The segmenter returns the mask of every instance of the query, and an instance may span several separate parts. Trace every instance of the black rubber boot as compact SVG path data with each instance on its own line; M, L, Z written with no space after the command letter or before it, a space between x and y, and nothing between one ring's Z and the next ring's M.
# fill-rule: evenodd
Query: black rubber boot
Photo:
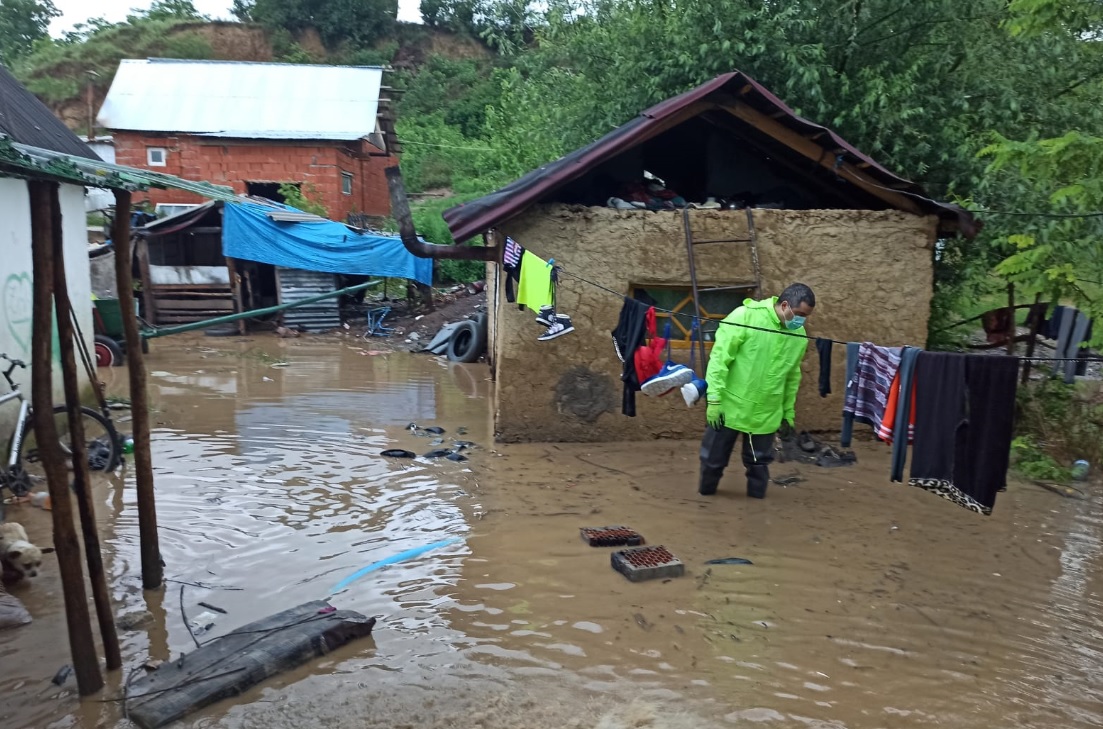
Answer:
M707 496L714 495L717 491L722 474L718 474L702 467L699 485L699 494Z
M754 465L746 467L747 485L747 494L749 498L764 499L769 481L769 471L767 465Z

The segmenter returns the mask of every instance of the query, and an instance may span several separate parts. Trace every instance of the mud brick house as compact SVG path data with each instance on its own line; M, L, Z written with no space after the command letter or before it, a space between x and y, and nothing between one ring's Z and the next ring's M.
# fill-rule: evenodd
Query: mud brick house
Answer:
M873 341L883 345L923 345L926 341L936 242L940 237L975 234L979 224L965 210L933 200L917 185L895 175L826 128L798 116L777 97L745 74L735 71L652 107L592 144L532 172L496 192L446 211L444 217L458 242L488 231L497 242L507 235L544 259L553 258L565 271L558 289L558 309L572 316L576 331L548 342L536 341L541 331L532 314L508 303L496 278L502 266L490 263L488 274L492 366L497 384L495 426L502 441L600 441L698 437L704 426L703 407L688 409L677 392L662 398L637 397L637 417L621 415L621 365L610 338L625 296L687 314L695 313L688 250L692 250L700 292L698 313L708 341L720 320L747 297L776 295L793 280L811 284L820 300L808 333L843 341ZM834 392L821 400L816 387L818 361L815 346L809 346L797 409L798 428L837 431L841 417L845 347L833 348ZM648 175L661 179L670 192L709 209L622 209L627 190L644 190ZM674 359L688 364L690 336L683 319L674 330ZM687 245L687 231L695 241L729 241Z
M383 168L396 164L399 150L382 84L382 68L260 63L152 59L122 61L99 113L98 123L113 134L117 163L230 186L239 194L255 195L283 202L277 188L284 182L306 187L308 193L315 191L332 219L358 221L359 215L386 216L391 208ZM141 198L153 203L200 203L204 200L181 191L156 190Z

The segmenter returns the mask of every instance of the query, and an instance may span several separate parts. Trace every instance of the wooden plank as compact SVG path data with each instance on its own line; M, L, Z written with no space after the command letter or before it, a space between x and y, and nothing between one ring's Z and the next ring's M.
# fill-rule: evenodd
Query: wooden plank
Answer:
M135 254L139 264L139 275L141 279L144 310L144 316L150 322L157 322L157 313L152 290L153 286L150 271L148 243L145 238L137 238ZM123 292L119 290L120 304L128 301L130 297L124 297ZM119 255L117 245L115 255ZM131 265L128 261L126 265Z
M243 626L224 636L204 644L180 660L165 663L155 671L134 681L129 689L128 715L141 729L157 729L226 698L239 696L249 688L272 676L296 667L358 639L370 636L377 620L352 611L342 610L325 613L319 611L332 609L326 601L319 600L304 604Z
M156 303L161 314L167 314L172 310L180 310L213 311L221 313L228 312L233 313L235 308L233 300L195 300L165 299L159 298Z
M836 168L836 160L819 145L805 138L800 134L789 129L775 119L754 109L742 101L732 99L720 106L736 117L823 167L830 170L844 173L847 180L870 194L883 200L891 206L919 215L924 214L918 203L905 195L887 189L871 179L852 164L845 161Z
M223 284L178 284L168 285L159 284L151 286L151 290L155 292L163 292L161 291L193 293L198 296L205 295L213 295L223 296L230 295L231 289L229 285Z
M242 301L241 284L241 276L237 274L233 259L226 257L225 259L232 288L233 297L232 304L232 311L237 314L245 310L241 305ZM239 334L243 336L247 333L247 323L245 319L240 319L237 323Z

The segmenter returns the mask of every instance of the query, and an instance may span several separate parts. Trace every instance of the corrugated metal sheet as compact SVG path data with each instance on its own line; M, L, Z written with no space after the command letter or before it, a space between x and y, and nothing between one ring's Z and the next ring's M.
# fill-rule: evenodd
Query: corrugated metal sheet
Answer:
M107 129L191 133L242 138L277 138L281 135L318 139L357 139L376 131L382 72L380 67L359 67L288 64L151 59L121 61L97 121Z
M127 167L14 142L0 131L0 167L11 167L31 176L49 176L79 183L83 185L108 189L145 190L151 187L184 190L205 197L218 200L231 200L236 198L232 188L204 182L194 182L161 173Z
M293 209L279 209L264 213L267 217L276 222L328 222L326 218L314 214Z
M306 271L298 269L278 268L281 303L289 303L336 290L336 277L332 274ZM284 326L309 332L317 332L331 330L340 327L339 300L335 297L303 306L286 310L282 313Z
M38 99L15 79L4 67L0 65L0 132L15 142L71 156L96 159L94 152L85 144L56 116Z

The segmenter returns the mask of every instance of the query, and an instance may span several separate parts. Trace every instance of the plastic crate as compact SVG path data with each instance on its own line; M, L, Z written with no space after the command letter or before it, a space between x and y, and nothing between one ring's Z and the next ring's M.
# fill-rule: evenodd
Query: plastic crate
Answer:
M659 578L670 578L683 576L685 571L684 564L662 545L655 545L617 551L611 554L611 566L631 581L636 582Z
M636 546L644 544L644 538L636 531L624 526L606 526L604 527L588 527L580 529L580 534L583 541L594 547Z

